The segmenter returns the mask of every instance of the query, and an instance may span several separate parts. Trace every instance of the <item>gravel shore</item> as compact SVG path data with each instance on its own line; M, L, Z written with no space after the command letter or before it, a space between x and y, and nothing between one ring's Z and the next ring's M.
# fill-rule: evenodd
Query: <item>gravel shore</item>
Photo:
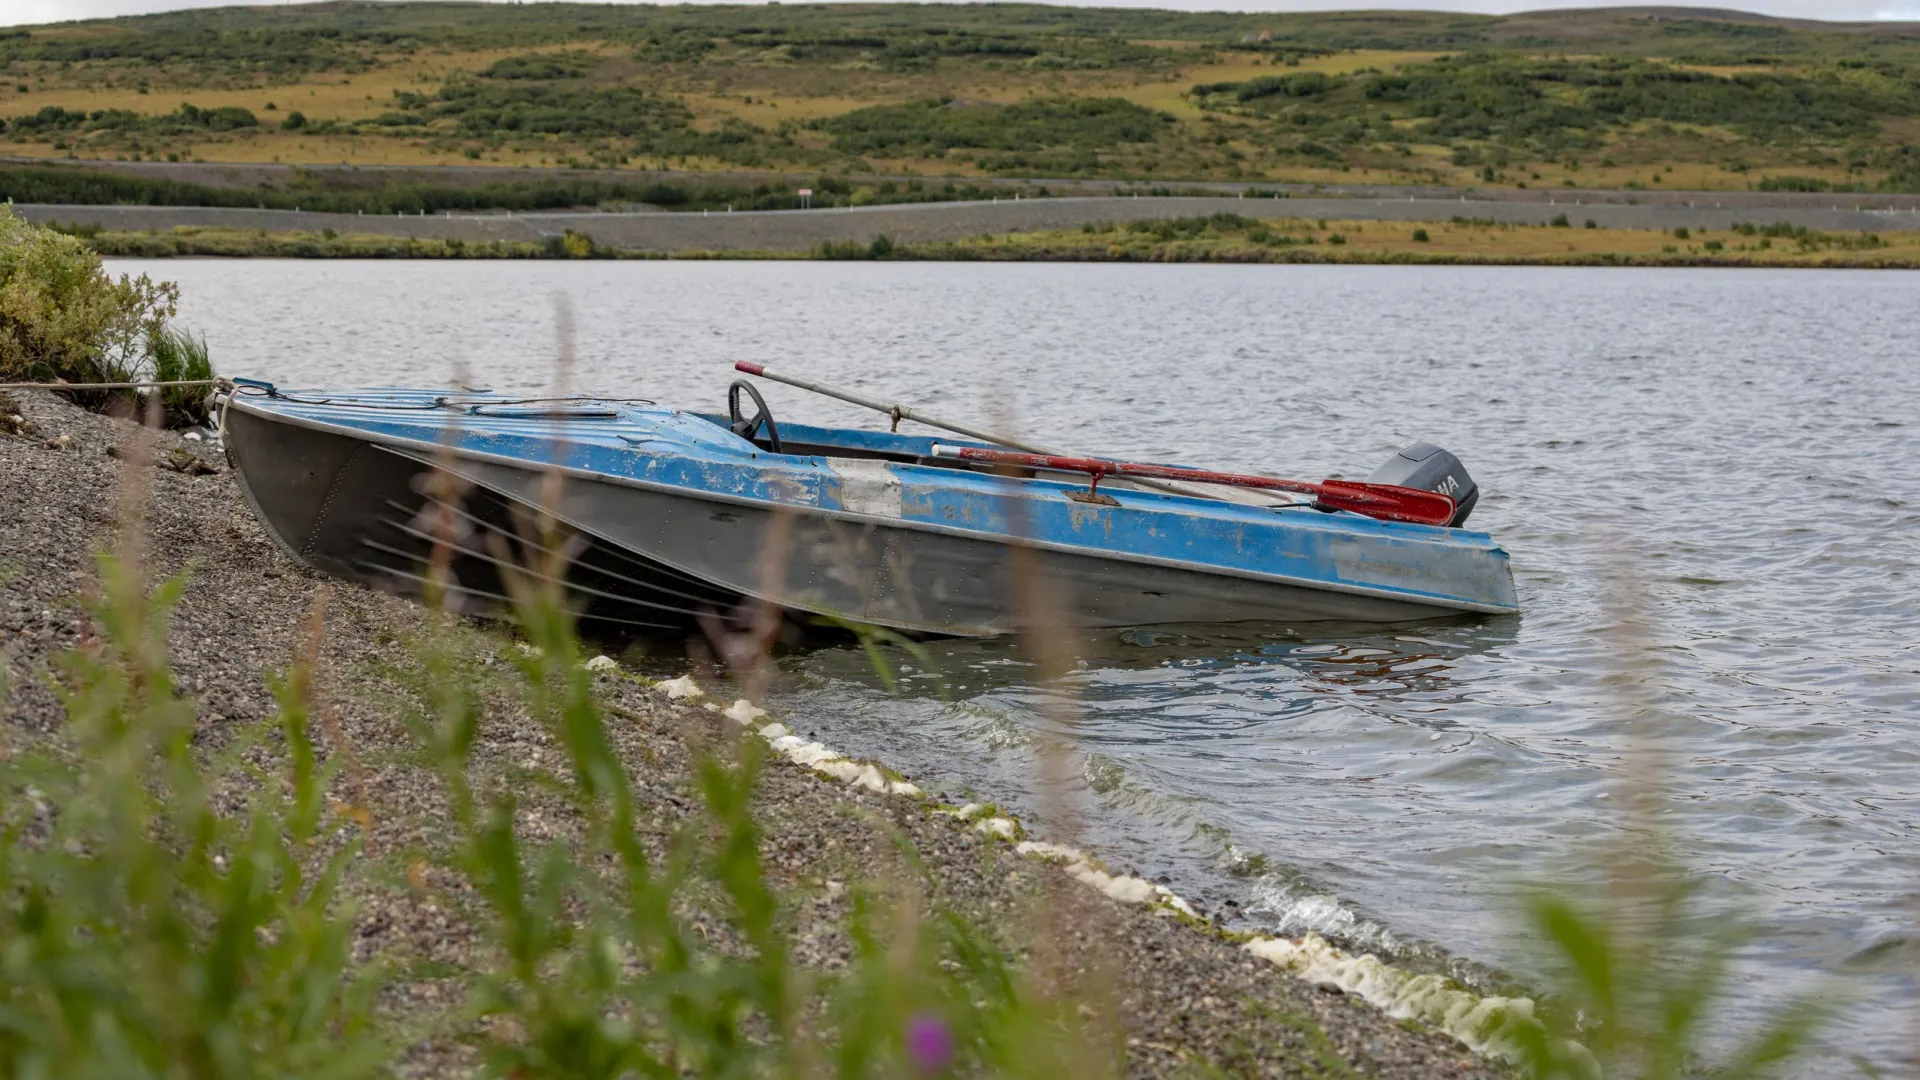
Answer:
M756 803L768 873L789 903L796 951L804 963L831 970L849 957L847 882L885 880L901 871L889 827L916 844L940 901L988 925L1051 903L1056 947L1068 969L1106 972L1126 1033L1130 1076L1206 1074L1276 1076L1489 1077L1510 1075L1445 1036L1396 1021L1350 996L1299 982L1209 930L1099 896L1053 865L1036 861L915 799L876 794L776 758L767 765ZM347 891L360 904L355 957L410 971L382 1000L396 1024L423 1032L457 1003L489 950L484 929L467 917L458 876L433 864L450 832L438 780L420 761L404 718L420 706L424 676L406 641L424 626L420 608L397 598L322 578L292 561L260 528L222 461L205 445L162 434L161 454L180 448L220 470L208 476L152 465L143 523L147 558L155 575L188 574L185 596L171 620L171 659L199 708L202 740L215 747L236 726L271 714L267 675L284 670L299 647L318 593L326 605L318 694L331 722L327 752L349 755L340 797L367 810L368 842ZM60 733L63 720L53 660L92 633L82 602L95 576L92 558L115 534L124 459L111 455L141 434L129 423L86 413L48 394L17 392L0 404L0 662L6 674L0 713L0 760ZM712 711L680 704L616 672L597 679L622 757L629 762L655 843L697 810L691 773L697 747L723 737L727 722ZM475 759L482 770L558 770L565 757L508 695L482 687L487 710ZM399 1067L410 1076L466 1076L479 1065L473 1044L445 1034L423 1037L405 1052ZM512 643L497 627L462 628L461 645L480 671ZM570 823L528 795L527 827L563 837ZM805 735L806 717L777 718Z

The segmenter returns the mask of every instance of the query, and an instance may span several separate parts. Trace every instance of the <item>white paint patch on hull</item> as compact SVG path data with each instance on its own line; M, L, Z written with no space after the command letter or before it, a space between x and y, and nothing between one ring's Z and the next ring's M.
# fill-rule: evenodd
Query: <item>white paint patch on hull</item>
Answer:
M902 517L901 481L886 462L874 460L828 458L828 468L838 480L838 491L841 508L848 512L869 516L896 520Z

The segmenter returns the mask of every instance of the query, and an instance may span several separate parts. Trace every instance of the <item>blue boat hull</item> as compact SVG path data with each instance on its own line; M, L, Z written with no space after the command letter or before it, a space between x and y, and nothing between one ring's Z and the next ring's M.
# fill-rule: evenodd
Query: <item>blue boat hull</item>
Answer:
M467 493L460 587L477 602L499 601L496 561L516 533L515 512L545 504L577 540L582 566L568 578L588 617L636 625L675 625L755 599L813 615L929 634L991 635L1034 621L1090 626L1257 621L1403 621L1463 612L1510 613L1516 610L1506 555L1483 534L1292 508L1244 506L1102 484L1100 500L1089 499L1085 482L1046 474L1008 477L935 463L928 438L783 424L790 453L772 454L697 414L627 404L554 416L492 396L423 391L355 391L350 394L238 394L223 409L230 455L260 515L295 555L330 573L403 592L417 590L431 537L422 513L435 471L450 474ZM564 479L552 497L545 483L556 474Z

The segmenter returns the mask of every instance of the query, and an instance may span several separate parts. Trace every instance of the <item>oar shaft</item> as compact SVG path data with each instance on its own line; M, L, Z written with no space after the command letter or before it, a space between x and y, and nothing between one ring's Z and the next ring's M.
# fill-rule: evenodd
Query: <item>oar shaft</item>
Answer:
M742 361L734 365L737 371L793 386L858 405L892 416L947 430L996 445L1009 447L1031 453L1052 454L1057 451L931 415L904 405L885 401L799 377L778 373L760 364Z
M737 371L793 386L875 410L896 419L908 419L992 444L1034 454L1059 455L1062 451L934 416L898 403L888 402L800 377L777 373L760 364L742 361L733 365ZM1224 497L1219 490L1211 490L1172 480L1137 478L1134 482L1145 488L1202 499L1219 500Z

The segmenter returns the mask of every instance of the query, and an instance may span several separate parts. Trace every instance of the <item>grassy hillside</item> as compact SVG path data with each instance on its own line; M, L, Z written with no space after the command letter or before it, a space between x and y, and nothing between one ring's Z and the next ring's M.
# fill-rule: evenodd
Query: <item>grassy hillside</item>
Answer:
M198 11L0 32L0 151L24 156L306 163L566 165L635 169L772 170L800 175L1049 176L1193 180L1354 181L1593 187L1920 190L1920 26L1828 24L1650 9L1540 13L1502 18L1429 13L1207 14L1008 5L780 5L745 7L325 3L300 7Z

